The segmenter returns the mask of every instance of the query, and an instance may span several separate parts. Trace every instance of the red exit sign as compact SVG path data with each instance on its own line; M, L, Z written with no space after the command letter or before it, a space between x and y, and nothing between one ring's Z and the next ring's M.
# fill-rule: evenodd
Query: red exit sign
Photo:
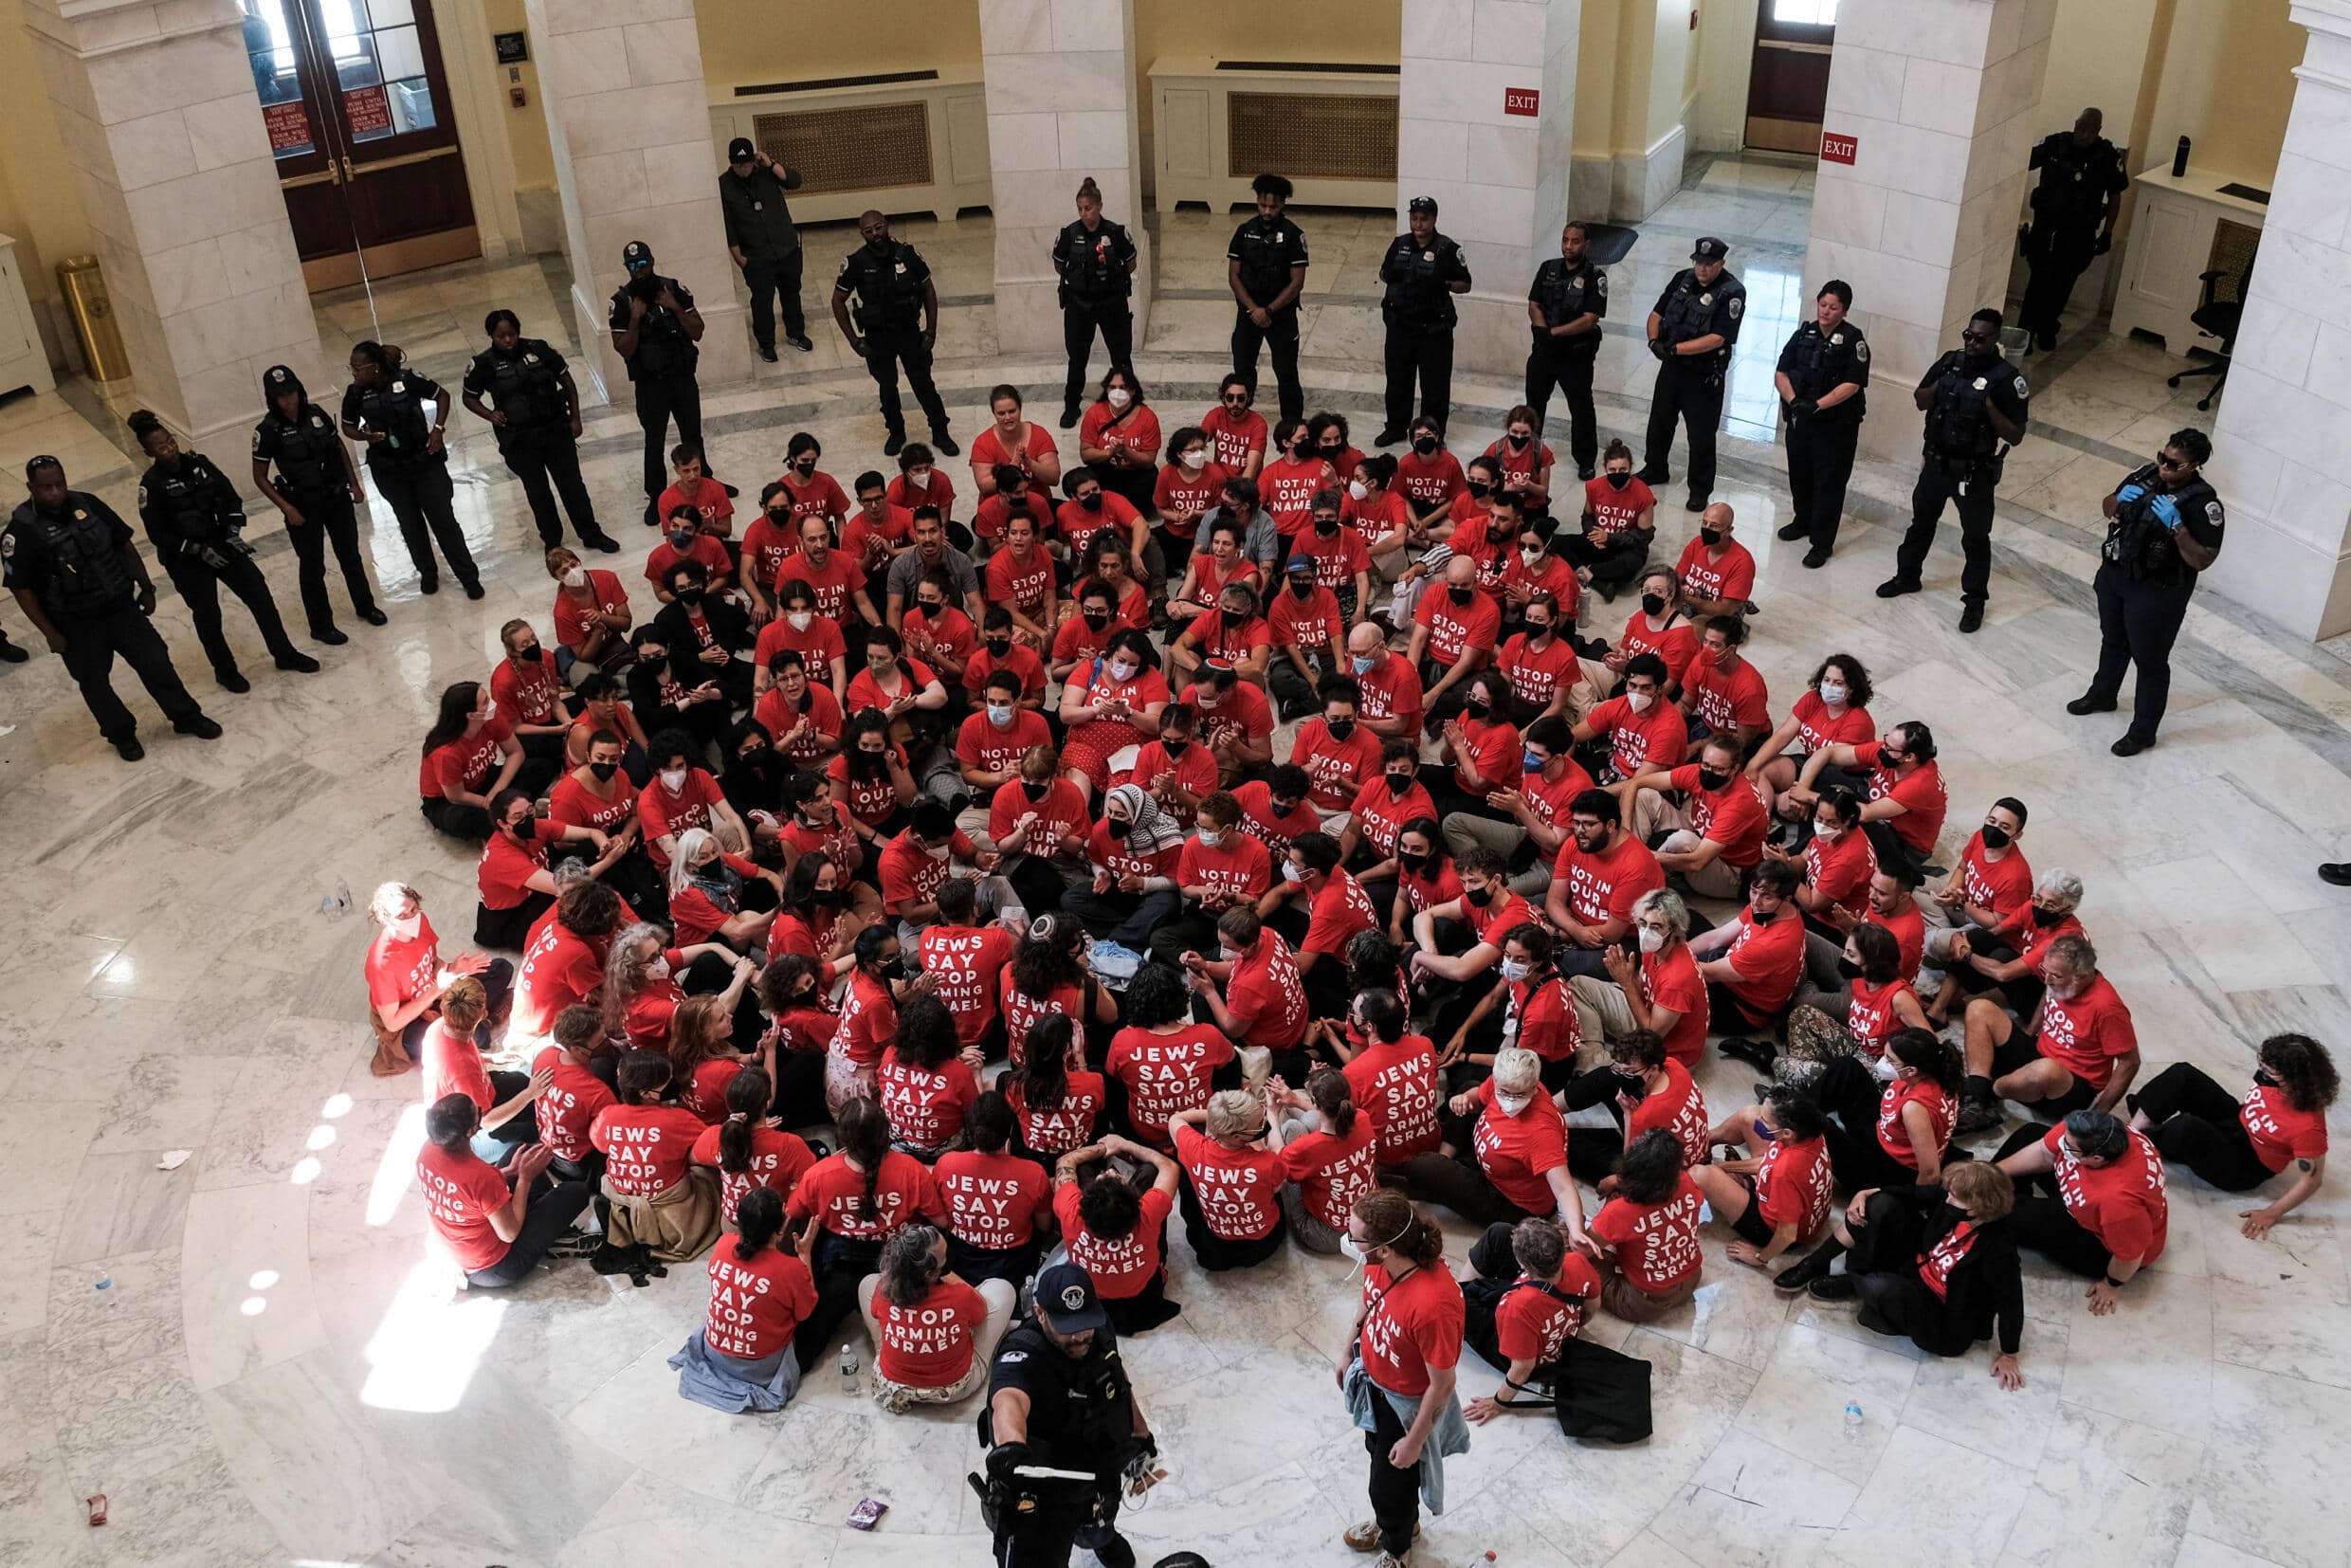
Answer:
M1856 163L1858 151L1858 137L1824 132L1821 144L1820 156L1823 161L1850 166Z
M1540 90L1535 88L1522 88L1505 87L1504 97L1504 112L1507 115L1535 117L1540 115Z

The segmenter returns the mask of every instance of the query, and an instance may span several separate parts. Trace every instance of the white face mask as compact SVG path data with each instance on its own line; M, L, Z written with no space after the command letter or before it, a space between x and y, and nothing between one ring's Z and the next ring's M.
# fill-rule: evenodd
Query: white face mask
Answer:
M394 939L405 942L415 939L421 932L422 915L413 915L392 920L387 923L387 931Z
M813 616L812 611L797 611L789 613L787 617L788 622L794 630L806 630L812 622Z
M915 489L926 488L931 477L931 470L926 468L908 469L904 477L908 487Z
M1221 830L1203 828L1197 830L1195 836L1197 840L1203 847L1212 848L1220 847L1225 837Z
M1303 880L1295 864L1285 861L1283 867L1283 876L1286 884L1297 884Z
M1340 1236L1339 1245L1343 1254L1360 1267L1369 1264L1368 1249L1350 1234Z
M674 793L682 791L685 784L688 776L688 769L668 769L662 772L661 779L665 789Z
M1521 558L1523 565L1531 571L1539 568L1542 557L1540 550L1522 550Z
M1825 680L1818 686L1818 695L1824 703L1834 705L1844 703L1849 690L1843 683Z
M1112 388L1107 391L1105 395L1107 403L1114 409L1123 409L1131 403L1133 394L1128 390L1121 388Z
M1639 947L1644 954L1651 954L1661 951L1666 942L1665 933L1651 928L1643 927L1639 934Z
M1138 672L1139 665L1132 661L1122 660L1112 662L1108 666L1108 672L1114 681L1121 683L1132 681Z
M1646 692L1630 691L1625 695L1631 710L1635 713L1646 712L1653 702L1653 694Z
M1207 455L1205 449L1195 448L1183 452L1178 459L1179 466L1187 472L1196 473L1206 466Z
M1824 842L1832 842L1842 833L1842 827L1838 825L1824 825L1815 823L1814 836Z
M562 579L565 586L574 589L581 588L587 586L589 580L587 571L580 567L574 567L565 573Z
M1532 1103L1532 1096L1512 1094L1497 1090L1495 1097L1495 1104L1506 1116L1515 1118L1523 1114Z
M667 979L671 973L670 967L665 956L656 956L647 966L647 973L649 978L656 980Z
M1503 979L1508 982L1523 982L1531 971L1531 964L1525 961L1504 958L1500 964L1500 973Z
M485 724L494 720L497 714L497 704L495 700L490 700L485 702L481 721Z
M952 843L934 846L925 844L925 850L931 859L943 861L948 858L952 850Z
M1372 493L1370 486L1360 479L1349 481L1348 491L1351 498L1358 501L1365 501Z

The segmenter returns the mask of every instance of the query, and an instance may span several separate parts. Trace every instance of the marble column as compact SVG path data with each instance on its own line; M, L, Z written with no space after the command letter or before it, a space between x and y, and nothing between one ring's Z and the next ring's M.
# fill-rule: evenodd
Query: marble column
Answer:
M233 0L25 0L22 10L89 226L132 366L135 394L191 444L236 447L261 411L260 375L274 362L293 363L311 386L339 385L319 360L317 334Z
M653 247L659 272L680 279L693 293L707 328L701 343L700 380L704 389L748 379L754 356L744 309L737 301L717 186L724 152L714 143L692 0L527 0L526 10L550 131L580 337L596 347L586 367L613 401L629 400L626 364L610 345L610 298L624 278L620 253L629 241L642 239ZM829 279L820 276L803 283L822 297Z
M1105 216L1125 226L1141 253L1133 278L1134 344L1144 341L1151 294L1150 238L1145 232L1133 51L1135 35L1132 0L978 0L989 137L994 240L993 288L998 346L1007 353L1059 354L1064 338L1051 250L1058 229L1075 218L1074 194L1083 178L1091 175L1103 192ZM1108 367L1099 342L1088 362L1096 377Z
M1872 379L1888 388L1908 388L1945 349L1956 346L1960 326L1975 310L2005 300L2017 215L2022 209L2034 107L2047 60L2056 0L1847 0L1839 7L1824 130L1857 141L1853 162L1818 164L1806 271L1807 288L1842 277L1854 290L1853 319L1866 330L1873 349ZM1916 451L1919 428L1904 405L1866 422L1864 445L1886 455Z
M1473 280L1472 290L1457 299L1456 368L1463 371L1515 377L1523 369L1528 343L1524 300L1535 267L1557 253L1558 231L1567 217L1576 64L1582 0L1403 0L1396 228L1402 233L1411 198L1425 194L1438 201L1438 228L1461 244Z
M2220 558L2203 579L2210 587L2315 640L2351 629L2351 0L2295 0L2290 14L2310 31L2284 141L2227 385L2220 394L2209 476L2228 505L2230 528Z

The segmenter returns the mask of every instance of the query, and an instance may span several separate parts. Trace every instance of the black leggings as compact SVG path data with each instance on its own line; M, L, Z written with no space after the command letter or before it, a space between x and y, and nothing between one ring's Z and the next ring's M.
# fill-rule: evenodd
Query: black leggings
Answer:
M2093 1279L2105 1275L2113 1256L2099 1239L2074 1219L2060 1198L2053 1172L2016 1177L2016 1201L2012 1216L2019 1248L2039 1251L2068 1272ZM1999 1160L2044 1140L2055 1124L2029 1123L2008 1138L1994 1158Z
M1878 1140L1876 1129L1884 1090L1863 1057L1849 1054L1831 1061L1815 1082L1810 1095L1830 1119L1826 1139L1833 1175L1838 1185L1847 1190L1913 1184L1920 1179L1917 1170L1895 1159Z
M2149 1136L2167 1163L2185 1165L2207 1183L2225 1192L2244 1192L2259 1186L2276 1173L2261 1160L2242 1122L2238 1101L2202 1070L2187 1063L2174 1063L2132 1097L2133 1108L2145 1113L2151 1124Z
M1561 1091L1564 1111L1570 1113L1605 1104L1618 1123L1614 1129L1576 1125L1568 1128L1568 1169L1575 1178L1594 1185L1613 1172L1626 1146L1623 1133L1624 1114L1615 1097L1627 1088L1627 1081L1611 1066L1577 1074L1566 1083Z
M534 1192L519 1231L503 1257L487 1268L467 1272L468 1285L477 1288L501 1288L519 1284L529 1276L554 1242L569 1230L594 1194L593 1184L586 1179L554 1184L543 1176ZM528 1121L531 1112L525 1111L521 1119Z
M1374 1517L1379 1526L1382 1550L1400 1561L1409 1552L1417 1528L1419 1486L1418 1468L1398 1468L1388 1462L1389 1451L1405 1436L1405 1427L1384 1394L1375 1384L1370 1397L1376 1428L1363 1435L1369 1465L1368 1492Z
M1923 1233L1921 1214L1914 1206L1881 1193L1868 1200L1863 1224L1850 1227L1853 1239L1847 1267L1861 1303L1883 1318L1893 1332L1910 1337L1921 1349L1942 1358L1965 1355L1977 1338L1968 1325L1953 1316L1946 1302L1936 1297L1918 1275L1918 1259Z
M793 1335L793 1350L804 1377L821 1364L834 1333L843 1322L858 1314L857 1286L864 1277L879 1268L882 1247L879 1242L847 1239L820 1231L814 1248L817 1302L808 1318L799 1324Z
M1532 1216L1497 1189L1470 1153L1454 1158L1436 1152L1417 1156L1395 1168L1407 1192L1416 1200L1442 1205L1468 1223L1483 1226L1516 1222Z
M1251 1240L1235 1240L1218 1236L1210 1228L1188 1173L1179 1186L1178 1204L1184 1219L1187 1239L1202 1269L1212 1273L1251 1267L1281 1251L1287 1235L1286 1215L1277 1209L1274 1227L1267 1236Z

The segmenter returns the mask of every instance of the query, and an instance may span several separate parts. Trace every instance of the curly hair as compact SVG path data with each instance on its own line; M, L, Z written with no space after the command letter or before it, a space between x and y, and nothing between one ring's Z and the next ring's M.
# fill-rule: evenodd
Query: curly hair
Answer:
M2288 1032L2264 1039L2257 1054L2257 1064L2268 1068L2278 1081L2289 1103L2297 1109L2306 1112L2323 1110L2333 1103L2340 1090L2340 1078L2324 1047L2306 1035Z

